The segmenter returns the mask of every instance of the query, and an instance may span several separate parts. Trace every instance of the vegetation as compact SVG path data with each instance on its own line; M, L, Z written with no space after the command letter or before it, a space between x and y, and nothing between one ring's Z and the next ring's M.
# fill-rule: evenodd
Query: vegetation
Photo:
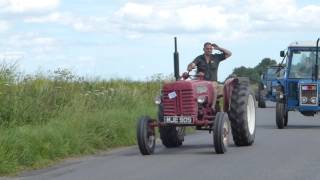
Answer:
M259 64L252 68L244 67L245 66L238 67L233 70L233 74L237 75L238 76L249 77L252 83L258 83L260 80L260 74L268 67L273 65L277 65L277 63L276 61L269 58L264 58Z
M67 70L60 69L44 76L42 72L32 76L23 75L17 72L14 65L3 64L0 68L0 175L14 173L22 169L32 167L34 168L43 166L61 158L91 153L113 147L135 144L136 123L136 119L140 116L145 114L156 115L156 107L153 103L154 96L159 93L159 81L151 80L144 82L138 82L126 80L111 80L107 81L99 80L88 80L74 75Z

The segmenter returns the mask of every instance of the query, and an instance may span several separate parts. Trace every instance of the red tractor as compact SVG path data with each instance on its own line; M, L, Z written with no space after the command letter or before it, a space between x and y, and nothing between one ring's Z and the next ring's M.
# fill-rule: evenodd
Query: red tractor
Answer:
M138 144L141 154L146 155L153 154L155 147L155 128L158 127L162 144L168 148L178 147L183 144L185 133L185 127L190 126L194 126L198 130L206 130L213 134L214 149L217 154L222 154L226 152L229 142L230 132L232 132L234 143L238 146L247 146L253 144L255 136L255 124L256 118L255 111L256 109L254 96L250 89L250 86L248 78L233 77L226 80L224 84L223 92L223 96L219 95L217 102L223 97L223 111L218 107L218 102L215 109L212 108L213 98L213 87L212 82L203 80L201 76L190 80L190 74L185 72L181 78L179 75L179 61L177 49L176 38L175 39L174 66L176 81L164 84L161 91L161 95L156 98L155 103L158 104L158 117L155 119L145 116L140 118L137 125L137 138Z

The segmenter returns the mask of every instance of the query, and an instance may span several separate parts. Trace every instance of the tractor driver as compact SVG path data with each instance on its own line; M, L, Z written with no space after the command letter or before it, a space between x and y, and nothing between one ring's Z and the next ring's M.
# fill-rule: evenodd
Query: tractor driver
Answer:
M221 47L214 43L206 42L203 48L204 54L198 56L188 65L187 70L190 71L195 68L197 68L197 74L200 75L204 75L204 80L211 81L212 81L213 85L213 94L214 94L213 98L213 102L212 106L214 110L217 98L217 90L218 86L217 79L217 73L219 65L220 62L228 58L232 55L231 51ZM218 53L212 54L212 53L214 49L219 51L222 53Z

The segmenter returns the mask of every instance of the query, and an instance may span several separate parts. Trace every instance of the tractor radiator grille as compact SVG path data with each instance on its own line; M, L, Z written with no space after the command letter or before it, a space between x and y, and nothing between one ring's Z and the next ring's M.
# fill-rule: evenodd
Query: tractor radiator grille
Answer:
M318 103L317 84L301 84L300 87L300 104L303 105L318 105Z
M185 115L189 116L192 115L196 115L196 103L194 95L192 90L173 90L171 91L163 91L163 101L164 115L169 116L176 116ZM170 99L168 95L169 93L173 93L171 92L175 92L177 96L174 98Z

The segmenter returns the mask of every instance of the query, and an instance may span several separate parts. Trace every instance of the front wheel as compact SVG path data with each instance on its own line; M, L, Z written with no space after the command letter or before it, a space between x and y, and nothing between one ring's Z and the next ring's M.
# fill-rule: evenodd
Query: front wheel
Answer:
M276 105L276 124L278 129L283 129L287 124L287 116L288 118L286 111L285 113L284 103L277 102Z
M153 122L149 117L145 116L140 118L137 125L137 140L139 148L140 151L142 155L148 155L153 154L155 147L155 131L153 126L152 128L152 124Z
M224 154L227 150L227 148L229 144L230 127L229 123L229 119L227 113L222 112L218 112L216 116L215 121L213 135L215 152L218 154Z
M284 116L284 126L287 127L288 123L288 112L287 110Z

